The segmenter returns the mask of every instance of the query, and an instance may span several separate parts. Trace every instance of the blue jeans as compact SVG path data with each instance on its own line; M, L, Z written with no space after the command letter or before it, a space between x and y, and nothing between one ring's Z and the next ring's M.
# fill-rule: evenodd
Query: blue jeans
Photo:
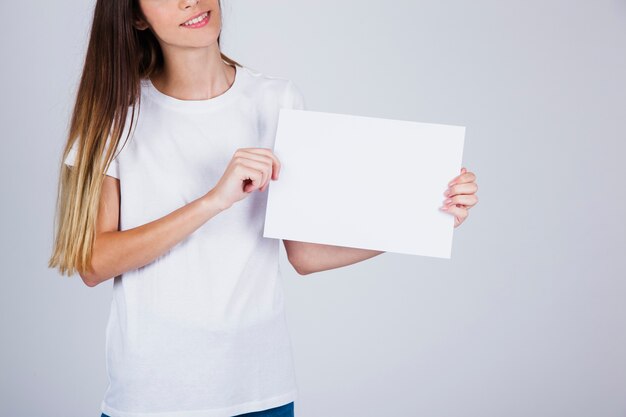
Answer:
M294 417L294 402L290 402L290 403L277 407L260 411L252 412L238 415L233 417ZM101 417L110 417L103 413L102 412Z

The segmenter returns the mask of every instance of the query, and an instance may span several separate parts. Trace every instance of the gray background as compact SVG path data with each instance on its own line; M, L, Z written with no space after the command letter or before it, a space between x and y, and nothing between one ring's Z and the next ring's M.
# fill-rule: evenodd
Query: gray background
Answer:
M451 260L388 253L352 266L306 276L298 276L280 253L300 392L295 411L299 417L379 416L480 417L626 416L625 197L624 173L626 101L626 4L624 0L503 2L499 1L226 1L223 51L248 66L271 75L291 78L303 91L309 109L314 110L467 126L463 163L478 176L480 202L455 234ZM51 248L52 218L61 150L84 55L93 1L68 0L60 2L1 2L1 111L2 251L0 411L1 416L97 416L106 384L103 340L113 281L88 289L78 277L64 278L46 267Z

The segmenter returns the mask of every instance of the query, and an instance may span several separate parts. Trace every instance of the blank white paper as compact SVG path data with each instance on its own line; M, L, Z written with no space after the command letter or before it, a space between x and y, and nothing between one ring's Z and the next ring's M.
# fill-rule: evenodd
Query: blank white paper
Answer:
M460 174L465 132L465 127L284 108L280 110L274 152L281 163L280 178L269 185L263 236L273 238L442 258L451 258L454 223L454 216L439 209L445 199L444 193L450 180Z

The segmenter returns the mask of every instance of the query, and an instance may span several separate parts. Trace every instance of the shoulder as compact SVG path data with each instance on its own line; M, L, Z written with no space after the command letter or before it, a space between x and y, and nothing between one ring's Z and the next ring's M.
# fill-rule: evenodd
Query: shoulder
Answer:
M304 100L302 92L295 82L291 78L268 74L246 66L238 67L244 74L253 88L257 90L264 96L272 96L278 99L282 107L299 108L304 107Z
M286 90L291 82L291 80L285 77L268 74L247 66L237 68L242 71L251 84L258 88L275 90L277 92L281 93Z

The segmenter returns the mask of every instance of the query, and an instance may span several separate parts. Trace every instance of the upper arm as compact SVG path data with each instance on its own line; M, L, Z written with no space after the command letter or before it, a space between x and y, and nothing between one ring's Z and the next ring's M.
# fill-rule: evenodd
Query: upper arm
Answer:
M92 255L92 259L89 271L77 271L84 283L89 286L93 286L95 272L93 267L94 259L93 253L97 252L98 236L103 233L115 231L119 230L120 192L120 182L117 178L107 175L104 176L99 203L99 207L96 220L95 240Z
M282 241L286 251L288 259L290 263L299 274L302 274L301 269L301 262L305 243L298 241L287 240L283 239Z
M120 210L120 190L119 169L117 157L114 157L106 171L103 179L96 222L96 229L94 232L96 237L96 241L93 248L93 252L96 253L98 236L103 233L119 230ZM67 165L75 169L75 164L78 153L79 141L75 140L69 150L64 162ZM93 266L93 255L92 258L92 264L89 272L79 272L80 276L87 285L92 282Z
M83 281L90 286L94 285L89 283L97 281L94 277L94 260L98 245L98 237L103 233L117 231L119 230L120 194L120 181L116 178L105 174L103 181L99 203L99 207L96 220L95 240L92 253L91 270L87 273L79 273Z
M293 256L292 246L291 245L292 241L282 239L283 244L289 260L290 260L290 263Z
M96 227L96 238L100 233L119 230L120 204L120 180L112 176L106 175L104 177L100 199Z
M286 88L284 91L281 105L287 109L306 110L307 106L301 90L291 79L287 79ZM301 267L301 262L305 255L306 243L298 241L288 240L282 239L289 261L297 272L301 274L300 265Z
M105 173L102 186L97 219L96 224L96 238L99 233L118 230L120 202L120 179L118 161L115 156L111 162ZM76 161L79 143L77 139L72 145L64 162L68 166L73 167Z

